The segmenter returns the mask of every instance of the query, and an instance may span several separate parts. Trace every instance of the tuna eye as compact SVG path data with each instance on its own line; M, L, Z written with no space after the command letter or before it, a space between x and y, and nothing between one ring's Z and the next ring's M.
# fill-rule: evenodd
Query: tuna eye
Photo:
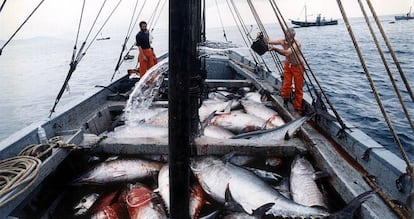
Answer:
M84 203L87 201L84 197L82 200L81 198L81 202Z

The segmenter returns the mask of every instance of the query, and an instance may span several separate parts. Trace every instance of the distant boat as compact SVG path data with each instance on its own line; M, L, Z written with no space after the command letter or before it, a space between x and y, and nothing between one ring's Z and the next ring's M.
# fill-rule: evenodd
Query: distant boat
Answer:
M411 6L410 9L408 13L404 15L399 16L395 16L395 19L396 21L401 20L409 20L414 19L414 16L411 15Z
M109 37L103 37L101 38L95 39L99 41L100 40L109 40L111 38Z
M305 21L291 20L291 22L294 26L295 25L302 27L321 26L332 25L336 25L338 24L338 20L335 19L335 20L331 18L330 20L326 20L324 16L322 19L321 14L318 14L315 21L307 21L307 17L306 4L305 6Z

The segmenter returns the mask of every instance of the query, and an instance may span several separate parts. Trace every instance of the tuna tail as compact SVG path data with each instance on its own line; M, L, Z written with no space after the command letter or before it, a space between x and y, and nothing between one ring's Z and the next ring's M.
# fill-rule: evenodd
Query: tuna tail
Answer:
M225 201L224 208L225 206L225 211L234 212L242 212L247 214L241 205L234 200L231 194L231 192L228 186L228 184L225 191ZM257 217L258 218L262 218L269 209L272 208L275 203L267 203L261 206L256 209L253 209L251 216Z
M375 192L371 190L363 193L354 198L345 208L331 215L329 218L334 219L346 219L353 218L355 211L360 207L362 203L372 197L375 193Z

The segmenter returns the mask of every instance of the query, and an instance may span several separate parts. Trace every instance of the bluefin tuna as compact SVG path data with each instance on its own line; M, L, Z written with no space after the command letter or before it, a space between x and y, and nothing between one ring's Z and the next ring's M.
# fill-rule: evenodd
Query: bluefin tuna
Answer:
M83 174L78 178L73 181L73 185L86 184L108 184L124 182L129 182L137 180L154 176L158 173L161 168L163 164L162 162L153 161L138 159L117 159L103 162L98 164Z
M85 215L91 208L98 199L100 196L100 194L96 193L91 193L82 197L81 199L73 208L75 212L74 215L77 216Z
M246 139L265 140L278 141L283 139L287 140L293 137L293 136L303 124L307 121L312 118L313 115L308 115L296 119L289 122L282 126L270 129L264 130L259 130L241 134L231 137L234 139Z
M225 198L224 211L222 219L258 219L263 218L263 217L268 210L275 204L273 203L268 203L261 206L259 208L252 211L252 214L247 214L249 213L245 212L241 205L234 201L234 200L229 189L228 188L226 189Z
M198 218L199 212L200 212L202 207L205 203L206 202L202 188L197 184L193 184L190 189L189 210L189 214L191 219L193 219ZM162 198L163 199L167 209L169 211L170 206L169 179L169 165L165 164L161 169L158 176L158 188L157 190L160 194Z
M281 118L277 112L261 103L259 103L252 101L242 100L241 103L246 113L256 116L263 119L268 123L272 124L274 126L272 127L277 127L281 126L285 124L284 120Z
M88 210L88 214L83 216L90 216L91 219L111 219L128 218L128 213L126 207L125 197L126 193L125 187L123 187L120 190L110 191L103 194L96 200L92 207Z
M327 208L323 194L320 191L315 181L315 170L312 165L308 160L303 157L297 156L293 161L291 165L290 181L290 185L291 193L293 200L297 203L308 206L318 206L322 207Z
M203 130L203 135L209 137L221 139L228 139L234 136L235 136L235 134L228 130L220 126L214 125L207 125Z
M301 205L294 202L286 198L266 183L253 173L243 168L234 165L229 162L225 162L218 158L211 156L192 158L190 167L205 192L213 198L221 203L225 203L225 192L228 187L235 201L240 204L247 213L252 214L253 210L257 209L262 206L268 203L275 203L266 213L275 216L297 217L312 218L310 217L320 218L324 218L332 216L336 216L341 217L342 213L332 214L323 209ZM373 194L370 190L357 198L353 203L352 210L345 208L348 211L352 211Z
M239 110L235 111L232 111L228 114L217 115L213 117L212 121L211 119L211 124L217 125L225 128L235 133L252 132L250 131L260 130L266 127L266 120L260 118L256 116L245 113ZM267 126L268 128L272 128L276 126L269 125L271 126Z
M126 199L127 207L129 213L130 219L166 219L168 218L163 206L161 197L156 193L142 184L138 183L133 184L128 184Z

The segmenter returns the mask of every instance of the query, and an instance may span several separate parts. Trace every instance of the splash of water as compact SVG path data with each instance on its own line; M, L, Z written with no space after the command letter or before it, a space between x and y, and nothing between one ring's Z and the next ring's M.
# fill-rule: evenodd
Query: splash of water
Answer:
M124 110L124 118L127 123L132 123L138 121L142 119L142 112L149 108L154 98L159 92L159 88L168 70L168 57L158 63L147 71L143 77L137 83L127 102L126 106Z

